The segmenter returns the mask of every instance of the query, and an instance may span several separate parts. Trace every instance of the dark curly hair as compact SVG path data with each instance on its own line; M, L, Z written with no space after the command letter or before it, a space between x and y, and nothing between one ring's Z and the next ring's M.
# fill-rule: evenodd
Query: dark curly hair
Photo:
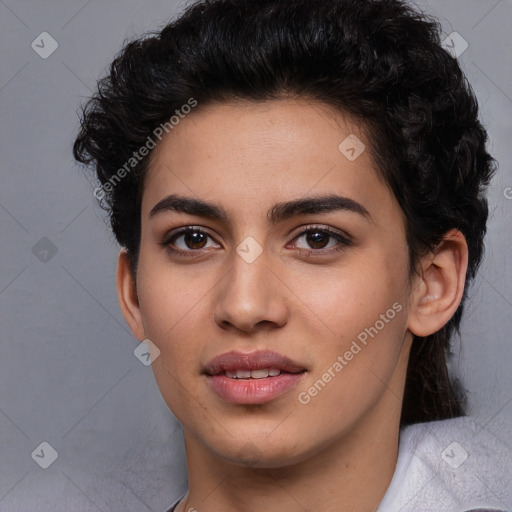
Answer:
M101 204L110 214L111 227L120 245L127 248L135 281L141 231L141 198L150 152L113 184L112 178L152 136L154 130L193 98L201 106L240 99L258 101L296 97L318 100L354 118L370 133L370 150L381 176L396 197L405 215L411 275L415 272L419 258L439 243L445 233L453 228L463 232L470 252L466 281L473 279L482 258L488 208L483 192L495 171L495 161L486 151L487 133L478 119L478 104L456 59L442 47L440 23L399 0L200 0L186 8L183 14L159 31L127 43L112 63L109 74L99 80L98 89L81 111L81 129L73 148L75 158L86 165L94 162L97 176L103 187ZM456 379L450 380L446 363L454 330L458 331L467 291L466 285L462 303L450 321L434 335L414 338L409 361L400 425L456 417L464 414L464 391Z

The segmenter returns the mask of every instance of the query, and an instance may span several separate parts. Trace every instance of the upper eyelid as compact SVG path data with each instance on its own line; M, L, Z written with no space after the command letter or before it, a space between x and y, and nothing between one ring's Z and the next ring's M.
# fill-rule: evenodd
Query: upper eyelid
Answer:
M346 232L342 230L325 225L319 224L307 224L309 225L301 226L298 230L296 234L295 232L294 239L299 235L303 234L305 232L311 231L316 229L319 231L324 231L331 235L337 235L349 239L353 238Z
M164 240L169 240L175 237L181 236L190 232L200 232L214 239L215 239L215 236L211 234L211 232L206 227L191 225L183 226L179 228L173 229L164 235Z

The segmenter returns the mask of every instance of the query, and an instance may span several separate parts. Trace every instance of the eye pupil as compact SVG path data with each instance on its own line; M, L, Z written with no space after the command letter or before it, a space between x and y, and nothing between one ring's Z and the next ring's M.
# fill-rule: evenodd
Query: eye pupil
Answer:
M321 233L323 232L315 231L317 232L312 232L308 233L307 237L308 239L308 243L316 248L315 244L321 243L319 244L323 246L319 248L323 248L326 244L322 244L322 241L327 241L328 237L329 236L325 233Z
M204 234L199 232L190 232L192 233L185 233L184 238L186 245L190 248L199 248L194 245L201 244L205 239L206 238ZM190 245L194 246L194 247L190 247Z

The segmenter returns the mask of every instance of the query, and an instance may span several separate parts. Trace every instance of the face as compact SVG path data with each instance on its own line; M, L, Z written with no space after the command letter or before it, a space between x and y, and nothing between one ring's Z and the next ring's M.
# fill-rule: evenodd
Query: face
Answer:
M326 447L364 432L376 432L385 425L398 424L410 339L407 324L409 293L409 269L403 215L392 193L379 178L369 149L370 143L358 125L323 104L296 100L276 100L265 103L225 103L192 112L173 129L153 152L143 192L137 291L140 320L134 330L140 339L147 338L161 351L151 366L165 402L184 427L187 442L230 462L275 467L303 460ZM339 144L353 134L367 147L358 157L361 142ZM209 209L193 201L208 202Z

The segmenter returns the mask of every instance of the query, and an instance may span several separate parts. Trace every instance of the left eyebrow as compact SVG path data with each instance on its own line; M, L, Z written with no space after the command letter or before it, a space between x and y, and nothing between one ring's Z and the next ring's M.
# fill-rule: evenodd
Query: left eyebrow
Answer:
M267 218L270 224L274 225L297 215L307 215L334 212L342 210L355 213L367 219L372 220L370 213L363 205L352 199L334 194L329 195L308 197L285 202L277 203L267 212ZM228 214L222 206L208 201L171 194L159 201L150 211L149 219L162 212L179 212L221 221L228 221Z
M269 223L274 224L283 221L295 215L302 215L326 213L343 210L355 213L369 220L372 219L368 210L361 204L352 199L334 194L312 197L307 197L296 200L278 203L269 211L268 215Z

